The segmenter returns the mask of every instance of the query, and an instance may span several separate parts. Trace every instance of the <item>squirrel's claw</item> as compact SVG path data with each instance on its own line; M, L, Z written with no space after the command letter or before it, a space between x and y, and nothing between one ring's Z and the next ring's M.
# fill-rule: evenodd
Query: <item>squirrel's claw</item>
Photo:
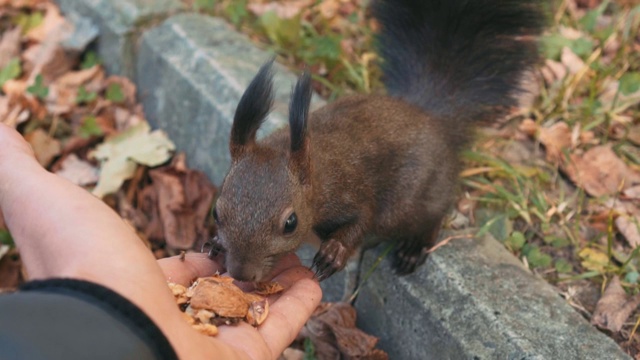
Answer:
M214 259L219 255L224 254L225 250L218 242L218 238L217 236L209 240L202 244L201 251L202 253L207 252L210 259ZM206 250L208 247L208 253Z
M392 262L392 266L398 275L405 275L414 272L417 267L424 263L428 255L428 247L426 246L419 247L405 242L401 246L395 253Z
M322 243L318 252L314 258L312 267L316 269L315 275L319 281L322 281L330 277L330 276L344 268L350 255L346 247L338 241L331 239Z

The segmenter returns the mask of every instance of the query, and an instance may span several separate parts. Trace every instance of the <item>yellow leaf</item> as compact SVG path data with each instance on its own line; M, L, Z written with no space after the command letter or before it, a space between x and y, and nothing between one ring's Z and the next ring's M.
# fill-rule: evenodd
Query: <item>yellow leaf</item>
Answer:
M592 271L602 272L601 273L605 272L605 268L609 263L609 257L604 253L598 250L590 248L585 248L578 253L582 260L581 265L585 268Z
M97 185L93 190L94 195L101 197L117 191L124 181L132 177L138 164L146 165L151 167L160 165L169 159L174 148L174 144L167 137L164 132L159 130L151 131L149 126L145 121L114 137L109 139L99 146L90 155L101 161L100 177Z

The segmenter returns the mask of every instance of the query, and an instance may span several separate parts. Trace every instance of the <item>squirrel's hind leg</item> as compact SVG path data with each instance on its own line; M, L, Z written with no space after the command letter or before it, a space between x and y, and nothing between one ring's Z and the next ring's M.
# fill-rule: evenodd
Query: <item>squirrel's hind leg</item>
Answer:
M397 250L395 252L392 261L392 266L398 275L406 275L414 272L418 267L424 263L428 255L428 250L432 248L436 243L441 229L443 217L432 217L427 219L424 227L425 231L419 234L398 238Z

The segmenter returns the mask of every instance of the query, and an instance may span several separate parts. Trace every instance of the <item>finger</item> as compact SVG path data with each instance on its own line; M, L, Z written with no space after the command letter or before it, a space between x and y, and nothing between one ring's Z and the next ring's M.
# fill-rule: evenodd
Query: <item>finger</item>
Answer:
M307 267L299 266L288 269L273 279L288 288L271 306L267 320L257 329L271 351L273 357L277 358L284 350L297 336L302 327L319 304L322 297L322 293L318 283L314 278L313 274Z
M157 260L164 273L167 281L184 285L189 286L196 278L208 276L218 273L223 270L223 267L210 259L206 253L187 253L184 257L176 256Z
M301 266L300 258L294 253L290 253L285 255L278 261L274 267L270 272L269 278L273 279L282 273L292 268Z

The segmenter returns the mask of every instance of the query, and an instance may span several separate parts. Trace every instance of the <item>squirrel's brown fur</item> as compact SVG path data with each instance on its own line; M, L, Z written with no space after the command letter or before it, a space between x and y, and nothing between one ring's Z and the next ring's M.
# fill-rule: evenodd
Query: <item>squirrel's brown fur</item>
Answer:
M373 0L372 12L382 26L378 37L388 95L361 95L342 98L310 114L310 77L306 73L300 78L293 92L290 108L290 127L276 132L258 143L254 136L272 105L271 63L264 65L241 99L234 121L230 145L232 164L223 184L214 214L219 227L218 240L225 253L227 269L234 278L246 281L266 280L274 264L283 254L293 251L314 233L322 242L314 261L320 280L345 267L347 259L369 239L369 245L385 239L398 242L393 265L399 273L410 273L425 260L427 251L435 242L443 219L453 201L459 169L459 151L466 145L474 122L503 115L508 107L514 105L519 80L523 72L537 60L535 43L526 37L539 34L542 24L539 0Z

